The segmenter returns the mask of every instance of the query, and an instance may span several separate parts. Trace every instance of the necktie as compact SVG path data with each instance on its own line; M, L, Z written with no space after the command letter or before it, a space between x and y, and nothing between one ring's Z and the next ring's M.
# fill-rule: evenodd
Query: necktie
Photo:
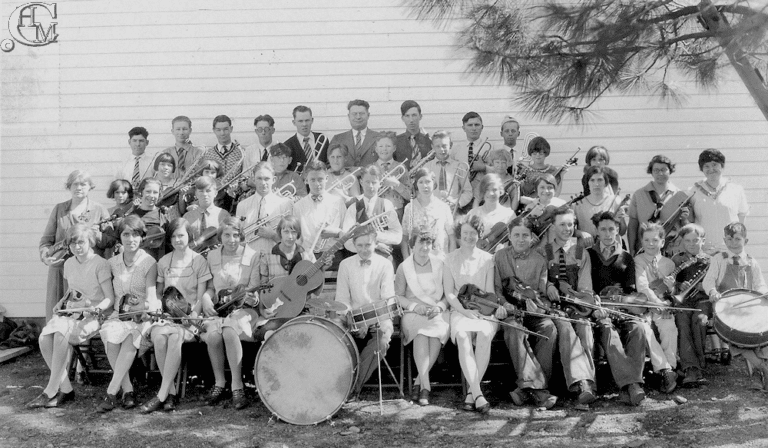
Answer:
M738 269L738 274L737 272L738 277L737 279L739 287L746 287L747 280L746 269L742 269L742 265L740 262L739 256L735 255L732 257L734 266Z
M411 134L410 139L410 145L412 150L411 161L413 163L415 163L417 159L418 159L420 155L420 151L416 143L415 136Z
M565 255L564 249L560 247L559 252L559 265L558 278L559 280L567 282L567 275Z
M135 189L137 189L139 184L140 176L140 170L139 163L141 156L136 156L135 159L134 167L132 175L132 185L133 183Z
M185 168L186 150L183 148L179 148L177 149L178 155L178 172L182 173L185 172Z
M309 144L309 137L305 137L303 140L303 149L305 153L306 159L306 160L310 160L310 156L312 151Z
M474 158L473 149L474 142L470 142L468 148L468 163L470 164L472 163Z
M267 161L269 156L269 151L265 148L261 148L262 155L261 157L261 161Z
M366 265L370 266L371 265L371 261L370 259L364 260L361 259L360 262L360 266L364 266Z
M359 151L361 147L362 143L362 132L360 131L358 131L356 137L355 143L355 147L356 151Z
M221 154L224 155L227 153L228 149L227 145L221 145Z
M443 162L439 162L440 166L441 166L440 171L438 185L438 190L441 191L445 191L447 188L447 183L446 174L445 163Z
M203 211L201 215L200 228L201 232L207 229L207 217L208 211L206 210L207 211Z
M389 172L390 162L386 162L382 163L382 168L385 174Z
M661 277L658 270L658 262L656 257L655 257L651 259L650 270L654 278L661 278Z
M614 246L607 246L603 248L602 253L603 257L606 259L607 259L613 254L614 250Z
M264 208L265 203L265 199L266 198L262 197L259 202L258 208L257 219L257 220L261 220L262 216L262 212Z

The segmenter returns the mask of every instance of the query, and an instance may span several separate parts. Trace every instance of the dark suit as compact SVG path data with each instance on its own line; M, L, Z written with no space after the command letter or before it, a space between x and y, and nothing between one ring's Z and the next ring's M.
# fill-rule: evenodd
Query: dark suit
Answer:
M301 141L297 138L297 134L293 135L283 143L288 146L292 151L292 162L289 164L287 169L292 171L296 168L297 163L301 163L301 167L299 170L300 173L306 167L307 161L306 155L303 148L303 140ZM321 156L325 154L329 145L327 138L324 138L320 153ZM312 132L315 143L315 147L311 148L314 150L317 146L318 140L322 134L318 132Z
M398 162L401 162L407 158L406 167L410 170L412 159L412 149L410 143L410 134L407 132L398 135L396 139L396 147L394 157ZM419 133L415 135L416 144L419 149L421 158L426 157L432 148L432 143L430 138L427 134Z
M359 151L355 151L355 144L353 131L351 130L335 135L331 140L331 144L338 143L347 148L348 156L344 166L353 166L357 167L371 165L379 159L374 150L374 142L380 133L368 128Z

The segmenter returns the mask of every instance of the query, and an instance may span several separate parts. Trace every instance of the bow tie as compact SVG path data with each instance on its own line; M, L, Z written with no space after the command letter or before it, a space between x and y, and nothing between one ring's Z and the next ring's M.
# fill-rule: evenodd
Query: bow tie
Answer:
M315 202L321 202L323 199L323 195L321 194L317 195L311 195L311 199Z
M339 176L342 175L343 171L339 171L337 172L331 171L330 173L335 176Z
M513 260L514 259L522 259L527 258L530 252L530 250L529 250L522 252L517 252L513 250L512 253Z
M445 166L446 165L450 162L447 160L442 161L438 160L437 163L437 164Z
M361 259L360 262L360 266L371 265L371 261L370 259L364 260Z

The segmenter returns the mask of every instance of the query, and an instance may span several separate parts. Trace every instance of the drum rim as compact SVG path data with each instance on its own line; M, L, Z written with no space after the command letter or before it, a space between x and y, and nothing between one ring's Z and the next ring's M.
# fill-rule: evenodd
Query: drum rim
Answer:
M758 348L768 345L768 331L757 333L751 333L742 331L734 328L727 324L718 316L717 307L713 305L713 328L718 335L732 345L742 348ZM721 295L722 298L727 298L739 294L749 293L755 296L761 296L760 292L744 288L736 288L725 291ZM751 342L756 338L765 338L764 342ZM748 342L735 341L736 338L746 339Z
M352 349L344 351L351 357L350 362L352 365L352 376L348 393L352 391L358 379L359 371L360 354L356 344L349 332L340 325L331 319L320 316L310 315L301 315L290 320L284 324L270 336L270 340L279 332L285 328L299 324L311 324L327 330L327 326L323 325L315 320L332 324L342 332L342 338L337 338L340 344L344 345L343 337L352 343L348 346ZM259 383L257 369L262 353L267 341L263 341L257 353L254 363L254 381L262 403L277 418L291 424L303 426L315 425L330 419L337 414L346 402L345 398L335 409L326 416L317 420L309 422L305 421L298 421L284 417L274 410L270 403L265 398L269 396L262 393ZM335 335L332 330L328 330L334 337Z

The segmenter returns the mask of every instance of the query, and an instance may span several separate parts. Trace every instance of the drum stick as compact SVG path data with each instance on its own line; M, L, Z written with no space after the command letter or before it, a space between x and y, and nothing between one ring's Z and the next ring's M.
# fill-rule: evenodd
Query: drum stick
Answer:
M757 296L750 299L741 303L736 306L733 307L734 309L743 308L745 304L759 300L763 298L768 297L768 294L763 294L758 296Z

